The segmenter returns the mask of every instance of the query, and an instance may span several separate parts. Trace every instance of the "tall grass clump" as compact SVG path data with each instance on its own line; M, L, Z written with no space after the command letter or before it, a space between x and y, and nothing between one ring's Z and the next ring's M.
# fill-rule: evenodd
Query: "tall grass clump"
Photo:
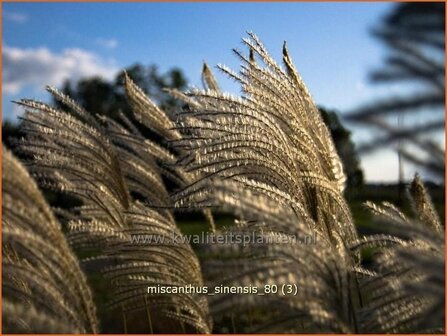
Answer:
M179 244L173 241L173 237L181 234L169 209L170 200L161 177L162 170L157 163L157 159L174 160L167 150L141 137L129 121L125 119L127 127L106 118L98 119L54 88L47 89L65 106L67 110L57 109L37 101L23 100L19 103L27 109L22 124L27 135L20 143L23 153L33 158L29 168L44 187L68 194L79 199L83 204L63 214L67 220L69 229L68 238L71 244L90 256L81 261L91 269L100 269L111 289L110 309L121 311L123 332L133 331L132 326L145 321L145 330L154 331L152 312L156 308L157 314L174 321L185 330L208 332L210 328L206 300L202 297L193 297L189 295L147 295L147 286L163 283L171 286L202 285L202 276L198 260L188 243ZM164 238L162 244L136 244L131 237L159 236ZM170 126L161 124L161 128Z
M224 205L247 223L258 222L261 229L258 234L285 233L300 237L315 233L317 237L317 244L313 246L296 244L253 246L247 254L248 259L233 262L223 261L211 262L209 268L214 272L227 268L218 279L234 285L297 283L300 290L297 296L222 296L211 299L211 308L220 314L248 307L272 306L281 311L280 317L266 323L269 332L304 332L308 330L343 333L364 332L398 332L443 330L443 316L426 316L427 311L440 306L443 295L443 267L444 235L427 194L417 177L411 186L411 198L416 214L416 219L410 220L391 204L372 207L377 215L384 215L387 231L402 217L392 234L359 238L343 194L344 176L341 163L328 132L312 99L295 68L285 45L283 49L283 69L275 62L255 35L249 33L249 38L243 40L251 53L246 56L235 50L242 63L239 74L223 66L218 67L240 84L243 93L242 97L233 97L213 89L192 91L184 95L188 109L178 114L179 127L185 137L176 144L188 148L188 154L179 162L189 171L199 171L204 177L175 195L178 204L209 204ZM377 265L372 269L363 268L359 258L360 247L374 246L381 257L376 259ZM431 288L438 294L416 293L409 288L423 288L434 280L438 285ZM434 264L423 264L421 257L432 258ZM238 275L228 270L238 268L244 270Z
M210 68L205 64L203 68L203 88L185 92L170 90L171 95L183 102L183 108L174 115L166 114L125 75L124 86L134 116L121 116L119 121L88 112L54 88L48 89L64 108L57 108L31 100L20 101L26 110L21 128L27 135L18 144L29 161L25 164L41 186L74 196L82 203L68 211L55 209L68 228L66 239L84 257L81 261L87 273L99 269L112 294L107 306L121 315L121 332L155 332L208 333L213 331L213 322L229 317L236 332L235 319L246 317L251 321L243 331L270 333L442 333L444 329L444 231L422 182L416 176L409 189L409 198L415 214L411 217L389 203L364 205L375 215L378 235L359 236L343 191L346 178L332 139L313 100L296 69L284 43L282 67L273 59L257 37L251 33L243 42L249 53L233 50L242 63L240 73L219 65L220 70L241 85L242 95L237 97L222 92ZM171 237L182 235L172 212L186 209L204 211L210 231L220 234L255 234L263 240L246 244L210 244L198 253L185 241L180 244ZM175 287L232 285L237 286L296 285L298 290L292 295L240 295L148 294L145 288L158 284ZM63 303L82 307L73 318L73 324L79 332L95 332L90 301L79 296L72 303L69 296ZM32 215L27 220L30 238L52 242L45 229L46 222ZM215 225L212 211L230 212L236 219L236 224L223 229ZM163 243L136 243L131 238L139 235L164 238ZM287 243L271 242L270 236L290 235L297 239ZM365 248L374 251L373 264L364 264L361 257ZM28 200L23 209L36 207L43 201L41 197ZM142 128L147 128L162 140L156 142L144 136ZM15 217L13 207L4 207L5 218ZM167 178L177 190L169 194L165 184ZM63 251L69 247L55 244L52 249ZM302 244L309 235L315 237L313 243ZM15 313L23 317L26 306ZM137 330L134 321L145 322ZM29 303L38 302L39 298L29 297ZM4 174L14 169L4 165ZM46 205L47 216L53 216ZM58 230L61 242L66 240Z

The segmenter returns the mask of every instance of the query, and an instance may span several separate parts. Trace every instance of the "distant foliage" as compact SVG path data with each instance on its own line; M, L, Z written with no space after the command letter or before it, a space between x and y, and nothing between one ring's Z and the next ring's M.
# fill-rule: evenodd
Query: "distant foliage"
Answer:
M75 100L79 105L95 114L105 115L116 120L119 119L119 112L124 113L127 117L131 117L132 115L122 84L126 73L130 76L145 94L150 95L155 102L163 109L170 112L180 107L178 101L164 91L165 88L173 88L181 90L186 89L187 81L182 71L176 68L171 69L165 73L161 73L157 66L153 65L146 66L137 63L128 67L117 75L112 81L107 81L99 77L87 78L74 82L69 80L64 83L61 92ZM57 105L60 103L56 100L53 102Z

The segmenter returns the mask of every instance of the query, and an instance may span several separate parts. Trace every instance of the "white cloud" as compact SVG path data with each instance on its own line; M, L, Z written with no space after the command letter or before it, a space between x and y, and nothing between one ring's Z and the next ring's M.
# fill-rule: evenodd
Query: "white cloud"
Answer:
M27 22L28 20L28 15L24 14L24 13L8 11L3 10L2 15L4 20L12 22L21 24Z
M96 44L102 47L109 49L113 49L117 47L118 45L118 41L115 39L97 39L96 42Z
M361 165L363 169L365 176L365 180L368 182L382 182L395 183L398 179L398 163L397 154L391 150L382 150L369 155L365 156L361 158Z
M16 94L25 87L32 87L40 90L46 85L53 85L58 86L62 84L64 80L69 79L75 80L85 77L98 76L108 79L112 79L119 69L114 64L105 61L93 53L86 50L74 48L64 50L60 53L54 53L47 48L43 47L39 48L22 49L17 47L3 46L3 72L2 79L3 93L10 94Z

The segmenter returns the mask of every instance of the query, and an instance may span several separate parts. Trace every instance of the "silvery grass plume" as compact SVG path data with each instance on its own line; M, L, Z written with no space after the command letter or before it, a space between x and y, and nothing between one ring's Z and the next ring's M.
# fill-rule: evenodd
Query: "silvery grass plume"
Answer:
M172 92L187 104L186 108L178 114L178 128L183 137L173 143L186 152L179 162L187 171L200 173L201 178L175 195L179 206L190 203L206 206L212 205L216 187L212 181L219 180L234 185L230 188L252 191L256 195L271 200L286 213L292 212L294 218L330 241L338 248L342 249L357 238L356 232L348 206L342 195L345 178L341 163L328 130L303 82L298 74L284 44L284 56L285 70L276 64L255 35L250 34L250 38L242 40L253 53L249 58L234 50L242 62L239 75L223 65L219 68L242 85L243 97L237 98L220 92L209 70L205 68L203 79L208 90L194 90L185 94ZM227 198L234 194L230 191ZM258 65L256 58L262 63Z
M222 70L241 84L244 95L239 98L222 93L209 68L205 64L203 72L204 90L196 90L186 93L172 91L173 95L184 100L186 106L177 116L181 138L172 142L185 153L178 163L187 171L198 173L198 180L174 195L178 206L188 205L202 207L217 206L234 212L239 218L258 223L263 228L240 226L237 230L254 230L259 234L289 234L299 238L315 233L319 246L280 245L253 246L249 251L250 260L206 262L209 277L230 284L299 283L301 294L296 297L276 297L274 302L255 296L218 296L210 299L213 315L237 311L247 306L258 307L262 305L275 306L287 314L259 329L263 331L281 331L302 332L306 330L342 332L355 332L357 326L354 303L357 299L357 273L367 273L358 266L358 253L349 249L349 245L358 239L349 209L342 193L345 178L341 164L328 130L293 64L285 46L283 50L285 70L275 63L256 36L250 33L250 38L243 40L250 50L250 56L234 51L244 64L238 74L221 65ZM242 274L228 271L241 268ZM237 256L243 252L236 245Z
M318 332L349 333L358 332L354 306L358 300L356 292L352 290L356 280L356 269L352 270L349 263L350 256L337 251L328 240L319 241L320 237L316 237L316 243L303 244L306 238L313 234L305 225L292 224L288 226L266 221L256 222L242 221L239 227L230 229L234 235L245 234L249 236L255 233L258 238L262 237L262 243L257 240L245 246L239 244L224 246L210 246L209 251L219 255L219 260L209 260L204 262L204 271L213 286L222 284L226 286L256 286L262 295L252 294L235 295L223 294L210 297L210 308L214 317L228 316L258 316L257 320L242 332L259 333L301 333ZM296 237L296 242L278 242L274 240L281 235L287 237ZM279 291L273 293L265 292L266 285ZM281 292L283 288L288 291L284 296Z
M366 237L355 247L365 246L374 247L378 250L375 262L374 275L362 284L362 290L368 294L368 305L359 313L367 331L382 333L444 333L445 319L445 290L444 286L445 250L444 229L441 224L428 194L417 174L409 187L409 197L412 205L415 218L409 218L393 205L385 202L379 205L368 202L366 205L377 218L382 230L385 234Z
M191 184L198 178L196 173L186 172L181 166L175 165L178 159L178 155L182 153L181 149L174 150L169 144L182 138L182 134L175 128L176 124L165 111L161 109L136 85L126 73L124 75L124 86L129 103L132 109L133 115L138 122L146 128L160 136L165 145L158 144L143 137L136 127L131 124L129 120L124 120L125 124L129 125L132 132L124 134L119 131L116 133L120 139L119 142L127 146L130 142L135 146L140 143L139 148L134 148L139 152L149 152L157 163L162 174L179 187L184 187ZM209 224L210 231L215 231L215 226L214 219L209 209L204 209L204 214Z
M172 237L182 235L167 207L171 204L160 174L161 167L156 163L156 157L169 155L155 144L145 141L125 117L122 125L106 118L99 120L67 97L53 88L48 88L54 97L66 106L67 111L57 109L39 102L24 99L20 102L27 110L23 118L23 128L27 137L20 142L24 153L33 157L30 168L42 186L73 195L82 201L82 205L65 214L69 222L71 245L96 255L84 260L89 269L100 269L113 288L110 308L123 311L123 332L132 331L132 321L146 321L145 332L154 332L151 314L164 315L174 326L176 322L186 330L206 333L211 330L206 300L189 294L147 295L147 286L162 284L174 286L196 285L201 287L202 277L199 263L188 242L174 242ZM162 241L158 243L140 242L139 237L156 237ZM144 203L134 199L135 193L144 198Z
M210 250L226 257L218 261L205 262L205 270L211 280L230 285L299 284L298 296L221 295L209 298L214 317L224 314L237 314L245 309L271 308L276 307L280 314L272 317L254 330L265 332L405 332L431 330L440 330L439 316L426 318L428 313L442 306L428 293L431 280L439 284L434 291L443 296L443 254L443 237L433 238L433 234L423 230L424 244L414 244L422 238L414 234L415 221L406 221L406 227L400 229L410 234L406 241L397 235L372 237L359 240L347 205L342 193L344 177L340 162L328 132L307 90L295 69L285 46L283 50L284 70L272 59L256 36L250 33L250 38L243 40L250 50L249 57L235 51L243 63L239 74L223 66L219 68L242 85L243 96L238 98L222 93L208 67L204 67L203 78L206 89L172 93L183 100L188 106L178 115L181 138L174 143L186 153L179 162L188 171L200 173L201 178L176 194L177 204L204 207L216 205L233 212L244 221L232 233L255 232L259 235L286 234L301 237L315 233L317 245L290 244L253 244L248 248L232 245L228 252L218 246L211 246ZM424 246L427 254L434 253L437 259L432 266L425 265L420 253L414 260L426 275L418 278L403 276L393 267L400 264L413 265L405 259ZM387 247L378 263L378 270L369 270L361 267L358 259L360 248L369 244L382 248ZM419 218L430 227L436 226L439 235L440 227L433 219L434 215L426 193L419 191L414 198ZM395 290L395 297L380 296L390 288ZM366 285L380 283L378 293ZM387 204L394 216L401 212ZM394 278L384 270L391 268Z
M316 239L315 244L303 244L304 238L312 234L303 224L279 223L267 219L262 222L241 221L237 228L230 228L232 235L243 234L250 235L254 232L264 239L244 246L238 244L222 246L210 246L207 250L220 256L218 260L208 260L204 262L204 271L212 285L241 286L256 286L262 290L265 284L278 286L280 294L250 295L217 295L210 298L210 306L213 316L232 315L253 315L253 311L264 315L244 331L268 333L306 333L310 332L365 333L444 333L445 306L444 255L445 246L443 230L426 191L419 179L415 178L410 189L411 200L414 205L415 218L409 218L391 204L385 203L381 205L367 204L376 217L383 233L363 237L349 247L353 251L367 247L375 249L375 256L373 266L366 268L358 266L352 268L349 262L350 256L338 253L328 241ZM272 235L276 237L280 235L297 237L297 243L289 241L267 243ZM298 288L296 295L291 294L281 295L281 287L296 284Z
M3 167L2 243L3 291L3 333L98 333L98 326L94 303L85 277L74 254L70 249L60 226L36 185L24 167L8 150L3 147L2 163Z

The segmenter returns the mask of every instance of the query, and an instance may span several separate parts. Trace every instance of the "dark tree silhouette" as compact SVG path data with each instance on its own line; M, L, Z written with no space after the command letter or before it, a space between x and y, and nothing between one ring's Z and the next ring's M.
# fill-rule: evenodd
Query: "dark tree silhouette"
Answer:
M325 123L328 127L330 131L338 153L343 164L345 173L347 177L346 186L349 191L355 191L362 187L364 182L363 172L360 166L360 161L354 144L351 138L351 132L344 127L335 111L328 110L323 107L319 107L319 110Z
M82 79L77 82L66 81L62 87L62 91L71 97L87 110L96 114L107 115L113 118L118 118L120 112L124 113L128 118L131 115L128 102L125 97L123 86L124 71L134 80L136 84L156 102L161 107L166 110L170 111L179 107L179 103L163 90L166 88L173 88L182 90L186 88L187 81L182 71L177 68L173 68L165 73L160 73L158 67L154 65L144 66L138 63L128 67L122 72L118 74L114 80L110 82L104 80L96 77Z

